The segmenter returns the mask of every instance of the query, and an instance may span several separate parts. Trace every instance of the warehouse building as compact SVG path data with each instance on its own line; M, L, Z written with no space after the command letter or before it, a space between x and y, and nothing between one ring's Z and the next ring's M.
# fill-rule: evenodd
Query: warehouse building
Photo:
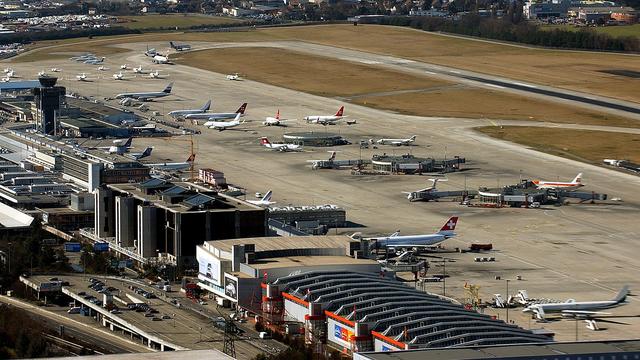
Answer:
M350 143L340 135L338 134L323 132L297 132L293 133L287 133L283 135L283 142L307 146L325 147L345 145Z
M443 173L458 171L465 162L465 158L455 156L451 159L438 160L431 158L424 158L416 157L410 154L399 156L395 156L385 154L381 155L374 155L372 158L372 166L373 170L391 174L402 173L406 174L440 172Z
M173 182L153 178L141 183L132 183L110 184L95 190L95 229L88 236L97 241L108 241L114 250L127 250L134 253L137 260L159 257L165 257L172 263L189 267L195 267L196 246L208 240L263 236L267 234L266 215L264 209L191 183Z

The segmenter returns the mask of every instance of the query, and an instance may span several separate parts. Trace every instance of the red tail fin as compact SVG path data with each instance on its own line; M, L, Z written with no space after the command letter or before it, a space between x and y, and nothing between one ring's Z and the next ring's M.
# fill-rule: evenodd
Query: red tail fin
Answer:
M263 145L270 144L269 140L265 137L262 137L260 142L262 146Z
M341 107L337 112L335 115L336 116L343 116L344 108L344 106L341 106Z
M277 113L275 118L278 120L280 119L280 113L278 108Z
M458 219L459 218L455 216L448 219L448 220L443 226L440 230L441 232L444 231L454 231L457 224Z
M191 154L187 160L186 162L190 163L194 162L195 158L195 154Z
M247 103L243 103L240 108L235 112L237 113L244 114L247 106Z

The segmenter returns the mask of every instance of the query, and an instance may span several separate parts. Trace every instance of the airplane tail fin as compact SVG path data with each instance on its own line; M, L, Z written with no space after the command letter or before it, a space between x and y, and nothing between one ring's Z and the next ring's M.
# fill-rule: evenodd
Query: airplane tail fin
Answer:
M174 83L172 82L168 84L163 91L165 93L171 93L172 89Z
M270 142L267 137L262 137L260 140L261 145L265 145L270 144Z
M450 217L447 221L442 227L438 233L441 234L450 234L454 231L458 221L458 217L456 216L452 216L454 217Z
M201 107L200 111L201 110L204 112L208 111L210 108L211 104L211 100L209 100Z
M335 116L343 116L344 108L344 106L340 106L342 107L336 112Z
M132 143L133 138L131 137L129 138L128 138L126 142L122 145L125 147L130 147Z
M153 149L152 147L147 147L140 158L142 158L150 156Z
M243 103L240 108L235 112L239 114L244 114L247 106L247 103Z
M270 201L272 196L272 190L270 190L263 196L262 201Z
M331 161L335 160L336 156L336 151L332 151L331 154L330 159L329 157L329 161Z
M614 302L619 303L624 302L626 298L629 293L629 286L627 285L625 285L618 293L614 299L613 300Z
M580 173L573 179L572 183L576 184L580 184L582 179L582 173Z
M191 154L187 160L186 162L189 163L193 163L195 159L195 154Z
M412 142L416 140L417 136L415 135L414 135L410 137L410 139Z
M278 108L275 118L278 120L280 119L280 112Z
M174 44L171 40L170 43L171 48L175 48Z

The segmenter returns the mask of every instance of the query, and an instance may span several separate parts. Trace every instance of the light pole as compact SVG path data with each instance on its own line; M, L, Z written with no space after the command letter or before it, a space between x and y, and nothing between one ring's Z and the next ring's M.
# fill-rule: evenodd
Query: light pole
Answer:
M172 314L173 320L173 326L175 329L176 325L176 320L175 318L176 314L174 313Z
M448 259L444 258L443 259L443 297L446 297L446 260Z
M506 322L509 323L509 281L511 280L507 279L506 280Z

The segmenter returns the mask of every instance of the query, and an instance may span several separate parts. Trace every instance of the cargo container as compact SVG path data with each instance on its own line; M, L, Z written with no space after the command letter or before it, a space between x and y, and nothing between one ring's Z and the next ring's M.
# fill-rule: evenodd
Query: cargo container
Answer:
M81 244L77 242L68 242L64 244L64 251L69 252L80 252L81 250Z

